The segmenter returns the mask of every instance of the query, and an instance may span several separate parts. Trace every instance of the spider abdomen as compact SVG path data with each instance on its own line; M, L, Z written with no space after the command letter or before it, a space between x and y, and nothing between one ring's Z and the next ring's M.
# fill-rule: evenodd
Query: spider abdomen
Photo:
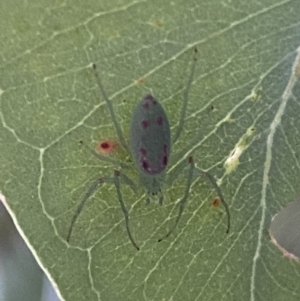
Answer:
M131 121L130 136L130 146L133 159L135 163L141 172L147 174L154 175L162 173L166 169L169 159L170 151L171 147L170 130L169 122L166 114L160 103L151 95L146 95L139 103L134 110Z

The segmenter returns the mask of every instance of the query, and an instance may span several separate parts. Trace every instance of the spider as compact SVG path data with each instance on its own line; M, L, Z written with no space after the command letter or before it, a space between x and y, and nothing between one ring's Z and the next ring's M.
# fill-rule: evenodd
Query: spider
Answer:
M169 122L165 111L159 102L151 95L146 95L137 105L131 118L130 139L128 146L115 114L111 100L108 97L104 89L95 64L93 64L93 69L97 83L105 100L121 145L129 152L140 177L140 182L146 189L146 199L147 205L150 201L150 196L157 196L161 206L163 202L163 195L161 188L163 184L171 185L186 166L189 166L186 185L183 196L178 204L179 208L178 214L173 225L167 233L157 241L159 242L170 236L177 226L181 217L188 199L190 188L194 177L200 175L205 175L217 192L227 214L227 233L229 232L230 226L230 214L228 206L219 187L212 176L207 172L202 170L195 166L193 157L191 156L177 165L173 170L168 173L166 171L170 157L171 151L171 145L177 141L182 131L188 103L188 95L193 79L197 59L196 58L197 49L195 47L194 52L195 53L189 78L183 94L183 102L178 126L172 140L170 130ZM122 196L121 189L121 183L130 186L135 192L136 184L126 174L122 172L122 167L128 166L127 164L118 162L106 156L99 154L92 149L84 145L89 151L101 160L114 164L118 164L120 168L114 171L114 177L102 177L94 181L78 206L76 211L72 219L67 238L68 243L72 233L73 227L87 200L93 194L97 187L103 183L111 183L115 186L119 202L124 215L126 228L129 239L134 247L138 250L140 250L131 233L129 225L129 215Z

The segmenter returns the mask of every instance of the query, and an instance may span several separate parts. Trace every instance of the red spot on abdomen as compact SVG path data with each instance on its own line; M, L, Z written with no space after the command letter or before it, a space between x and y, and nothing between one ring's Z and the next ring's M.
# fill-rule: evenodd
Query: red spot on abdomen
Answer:
M142 104L145 109L149 109L149 108L151 104L156 105L157 103L157 101L152 95L148 94L150 95L146 95L143 100L143 104Z
M140 148L140 154L141 152L142 156L146 156L147 154L147 152L145 148Z
M142 123L143 128L145 129L149 127L150 125L150 124L149 120L143 120Z
M149 108L149 102L147 101L143 103L143 107L148 110Z
M160 115L158 118L157 116L157 124L159 125L163 125L163 119Z
M148 171L149 167L149 163L147 161L143 160L142 162L142 166L145 171Z
M163 157L162 164L165 166L167 166L168 162L168 155L169 157L168 151L168 147L165 143L164 145L163 150Z

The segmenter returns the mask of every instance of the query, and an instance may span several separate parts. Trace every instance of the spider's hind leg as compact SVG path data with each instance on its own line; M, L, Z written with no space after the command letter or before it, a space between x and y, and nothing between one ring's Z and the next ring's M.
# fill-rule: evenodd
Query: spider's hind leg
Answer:
M230 215L229 208L223 197L221 190L214 179L213 176L195 166L194 161L192 155L188 159L189 164L190 164L187 178L187 182L185 192L182 198L178 203L179 211L176 219L174 224L167 234L158 240L159 242L163 240L169 236L174 231L178 224L183 212L188 199L189 193L193 178L202 175L206 176L213 186L218 194L222 203L225 208L227 215L227 234L230 229ZM173 182L178 176L186 166L186 161L182 161L168 176L167 180L167 184L172 185Z

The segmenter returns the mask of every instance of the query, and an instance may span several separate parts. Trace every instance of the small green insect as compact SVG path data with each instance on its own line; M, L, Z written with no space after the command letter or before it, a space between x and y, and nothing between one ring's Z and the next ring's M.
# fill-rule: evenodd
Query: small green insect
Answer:
M166 170L170 158L171 150L171 145L175 143L180 136L183 128L187 108L188 96L195 70L197 49L195 49L195 57L193 61L191 71L183 97L183 103L180 116L179 124L171 141L170 125L165 111L159 102L151 95L147 95L139 102L134 111L131 119L130 138L129 147L126 141L120 126L116 118L112 103L106 94L99 76L97 72L95 63L93 66L98 85L107 104L116 131L121 144L131 155L140 176L140 181L147 191L146 202L149 203L151 195L157 195L161 205L163 202L163 195L161 188L163 184L172 185L173 182L186 166L189 166L186 187L182 198L178 204L179 208L178 216L168 233L158 240L159 242L168 237L175 229L181 217L188 199L190 187L192 183L193 178L200 175L205 175L215 188L226 211L227 215L227 233L229 232L230 226L230 215L228 206L223 197L220 189L212 176L208 173L196 167L192 156L182 162L170 172L166 174ZM130 240L134 247L138 250L140 249L133 238L129 225L129 217L127 209L124 203L121 191L121 184L129 185L135 192L136 184L119 169L114 172L114 177L102 177L96 180L90 187L77 209L72 219L67 238L68 243L72 233L74 224L89 197L90 197L99 185L105 182L114 184L117 192L119 202L125 217L125 223L127 232ZM92 149L87 147L92 153L100 159L113 164L119 164L121 168L127 164L117 162L110 158L97 153Z

